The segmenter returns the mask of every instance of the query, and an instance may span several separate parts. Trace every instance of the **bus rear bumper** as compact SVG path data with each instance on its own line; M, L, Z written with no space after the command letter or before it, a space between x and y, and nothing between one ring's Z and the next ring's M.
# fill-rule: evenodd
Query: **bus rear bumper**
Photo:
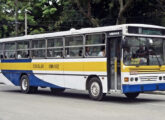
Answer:
M124 85L122 86L123 92L124 93L140 92L150 91L154 91L158 90L162 91L165 90L165 83L161 83L157 84L145 84L131 85Z

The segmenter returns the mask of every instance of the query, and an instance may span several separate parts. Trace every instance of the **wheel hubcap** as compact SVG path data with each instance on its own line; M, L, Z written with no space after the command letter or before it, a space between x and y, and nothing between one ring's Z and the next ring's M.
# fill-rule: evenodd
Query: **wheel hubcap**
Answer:
M25 90L27 89L28 85L28 83L26 79L23 79L22 82L22 89Z
M100 88L98 83L97 82L93 82L91 86L91 92L93 96L98 96L100 92Z

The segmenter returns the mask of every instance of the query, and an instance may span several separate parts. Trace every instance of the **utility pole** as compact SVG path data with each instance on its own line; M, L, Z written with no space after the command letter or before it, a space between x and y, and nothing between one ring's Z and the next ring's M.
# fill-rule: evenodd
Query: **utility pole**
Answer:
M27 23L28 25L27 21L28 23L27 18L27 14L29 11L29 13L31 12L26 9L25 10L25 23L24 21L25 25L25 29L24 32L25 30L25 35L27 35L28 31L28 26ZM30 0L29 0L28 4L29 4L30 7Z
M25 35L27 35L27 10L25 8Z
M18 36L18 0L15 0L15 36Z

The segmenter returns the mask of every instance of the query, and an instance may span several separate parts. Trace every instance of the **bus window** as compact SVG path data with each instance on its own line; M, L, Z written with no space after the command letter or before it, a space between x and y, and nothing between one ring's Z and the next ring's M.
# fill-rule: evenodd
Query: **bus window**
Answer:
M0 44L0 59L3 59L3 44Z
M66 37L65 40L65 46L72 46L83 45L83 37L81 36L76 36L72 37Z
M17 42L17 49L29 49L29 42L28 41L25 41L21 42Z
M0 59L3 59L3 53L4 52L0 51Z
M165 41L163 39L163 51L165 51ZM165 52L163 52L163 59L165 62Z
M48 49L47 52L47 57L52 57L59 58L63 57L63 48L56 48L52 49Z
M45 40L33 40L32 43L32 58L45 58L45 49L46 45Z
M83 55L83 36L75 36L73 37L66 37L65 40L65 54L66 58L71 57L82 57Z
M53 39L48 39L48 48L61 47L63 47L63 39L61 38L51 38Z
M16 45L13 41L13 43L5 43L5 50L16 50Z
M12 59L16 58L16 52L14 51L5 51L5 58L8 59Z
M83 52L83 47L75 47L71 48L66 48L65 54L66 52L66 57L82 57L83 56L82 52L83 54L82 50Z
M32 48L45 48L45 40L33 40L32 43Z
M90 35L86 35L86 45L97 44L105 44L105 34L94 34Z
M64 57L63 56L63 38L52 38L50 39L47 40L48 47L47 45L48 48L47 53L47 57L60 58Z
M15 42L10 42L12 43L5 43L5 48L4 52L6 60L7 59L12 59L16 58L16 46Z
M29 52L30 54L29 49L29 42L27 41L23 41L21 42L17 42L17 57L18 59L25 58L29 58Z
M44 58L45 56L45 50L43 49L39 50L32 50L32 58Z
M4 50L3 49L3 44L0 44L0 51Z
M29 58L30 57L29 52L30 54L29 50L19 50L21 51L17 51L17 57L18 59L25 58Z
M106 56L105 45L105 34L93 34L91 35L86 35L85 48L85 56L88 57L104 57Z
M86 46L85 49L85 56L89 57L90 56L104 57L105 57L105 46Z

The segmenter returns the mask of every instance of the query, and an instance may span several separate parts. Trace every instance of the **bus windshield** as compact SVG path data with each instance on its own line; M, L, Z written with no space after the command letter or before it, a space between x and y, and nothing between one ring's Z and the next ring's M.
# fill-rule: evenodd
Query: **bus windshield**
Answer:
M162 38L158 38L140 37L126 37L125 42L125 44L123 46L123 56L124 64L127 65L158 65L160 66L165 64L165 52L162 51L165 51L165 42Z

